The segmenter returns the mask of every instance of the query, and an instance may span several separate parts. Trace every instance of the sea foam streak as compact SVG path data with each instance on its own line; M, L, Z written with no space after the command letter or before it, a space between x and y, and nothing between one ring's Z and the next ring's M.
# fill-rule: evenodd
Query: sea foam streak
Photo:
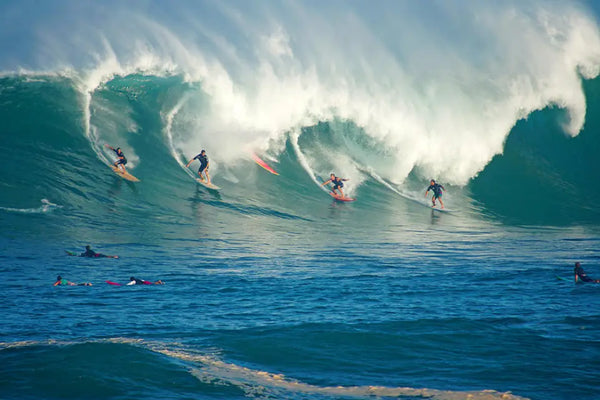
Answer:
M309 384L278 374L252 369L239 365L222 361L215 356L188 349L183 345L175 343L164 343L131 338L116 337L104 339L90 340L84 342L70 341L57 341L53 340L41 341L0 342L0 352L4 349L23 348L41 346L66 346L87 343L111 343L138 346L174 359L191 363L190 373L202 382L207 383L227 384L239 387L251 397L258 392L268 397L282 395L286 392L300 394L317 394L331 396L340 396L356 398L368 398L373 396L384 397L398 397L424 398L436 400L461 400L465 399L476 400L527 400L526 398L515 395L509 392L499 392L492 390L464 391L453 391L422 388L372 386L321 386Z

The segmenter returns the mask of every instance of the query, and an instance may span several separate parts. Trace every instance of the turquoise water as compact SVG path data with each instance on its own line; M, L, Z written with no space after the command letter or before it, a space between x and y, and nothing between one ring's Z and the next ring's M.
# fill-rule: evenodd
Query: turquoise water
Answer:
M527 114L504 122L509 127L497 153L485 158L497 125L480 109L442 119L427 94L375 124L337 92L336 109L313 107L317 97L302 105L310 117L295 118L295 102L266 102L260 90L280 90L302 103L302 92L287 79L284 66L299 72L283 42L267 42L283 53L279 62L267 57L275 77L288 83L282 89L261 75L255 82L237 68L233 51L227 56L205 43L203 56L221 61L236 90L215 89L215 80L194 78L186 68L128 71L126 67L35 68L35 73L4 65L9 71L0 78L0 151L0 278L4 285L0 331L0 397L4 399L247 399L597 399L600 386L600 285L571 283L572 265L579 260L590 276L600 278L600 212L593 201L599 194L597 160L600 143L598 120L600 81L594 75L578 81L587 113L575 138L565 134L577 116L576 103L519 104ZM199 36L218 31L246 58L249 42L260 50L260 35L241 38L233 16L215 5L202 3L204 28L182 21ZM267 14L280 22L290 50L297 59L307 56L297 31L285 6L262 6L245 16L256 31ZM223 189L216 194L195 183L185 163L202 148L207 148L213 181ZM420 114L425 108L432 117L425 125L434 142L423 141L423 131L414 127L408 134L384 128L407 110ZM349 179L345 188L356 202L335 203L317 183L332 171ZM110 172L111 154L102 148L105 143L123 148L138 183L129 183ZM383 76L362 76L371 86L371 114L380 119L388 94ZM446 213L431 210L423 193L432 175L445 185ZM381 42L398 28L380 21L382 9L359 19ZM475 139L457 128L441 134L435 127L438 117L454 128L466 121L482 130ZM404 11L425 21L436 14L400 3L381 3L391 12ZM65 250L82 252L87 244L100 253L120 255L118 259L67 257ZM327 6L293 3L310 16L318 9L331 17L341 6L333 1ZM131 275L166 285L111 286L105 280L126 283ZM251 161L254 150L281 174L271 175ZM93 286L51 286L58 274L73 282L91 282ZM480 103L495 104L500 114L503 102L482 89ZM126 62L108 28L105 33L117 59ZM67 16L80 12L71 2L60 3ZM111 71L93 84L90 76L104 68ZM444 88L429 80L429 87L443 99ZM167 21L164 28L177 37L180 27ZM146 18L152 19L159 4L149 3ZM213 27L217 14L231 30ZM332 77L315 68L321 84ZM405 42L393 60L404 61ZM387 59L372 58L372 65L388 64ZM230 4L238 12L248 11L243 4ZM425 147L428 157L411 159ZM11 59L31 61L17 51ZM180 3L179 14L195 5ZM161 46L146 44L160 57ZM269 110L265 117L255 100ZM330 22L342 28L344 18ZM403 127L415 123L406 115ZM456 38L458 52L465 43Z

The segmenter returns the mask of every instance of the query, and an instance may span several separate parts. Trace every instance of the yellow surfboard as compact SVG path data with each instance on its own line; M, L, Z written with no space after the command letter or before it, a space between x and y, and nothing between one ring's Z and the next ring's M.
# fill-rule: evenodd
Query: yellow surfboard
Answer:
M211 183L209 183L206 181L196 178L196 181L200 184L209 189L214 190L220 190L221 188Z
M122 177L122 178L132 182L139 182L140 180L134 176L128 173L129 172L124 172L119 168L112 166L111 165L111 169L118 175Z

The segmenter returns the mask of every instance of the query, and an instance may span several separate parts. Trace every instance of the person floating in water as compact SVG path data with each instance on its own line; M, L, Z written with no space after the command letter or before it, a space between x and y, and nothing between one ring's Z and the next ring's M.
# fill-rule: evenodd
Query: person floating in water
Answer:
M588 276L587 275L581 266L579 262L575 263L574 273L575 283L577 283L579 279L584 282L589 283L600 283L600 279L593 279Z
M152 282L139 279L132 276L131 278L130 276L130 282L126 284L129 285L134 285L153 284L163 284L165 283L161 280L159 280L153 283Z
M331 191L334 195L337 195L336 190L338 190L340 194L340 195L343 199L345 196L342 189L344 185L343 186L343 181L347 181L350 179L344 178L340 178L331 173L330 175L330 179L322 183L321 186L323 186L329 183L333 184Z
M209 166L209 161L205 150L202 150L200 154L197 155L193 158L185 165L187 169L191 163L196 159L200 162L200 166L198 172L201 181L204 182L205 180L203 173L206 175L206 182L211 185L210 177L208 172Z
M52 285L55 286L63 285L70 286L92 286L92 284L88 282L78 284L76 283L71 282L65 279L63 279L60 275L58 276L57 277L56 282Z
M126 173L125 164L127 164L127 160L119 146L116 150L108 144L105 144L106 147L114 151L115 152L118 159L117 160L113 165L114 165L115 169L117 169L121 168L123 173Z
M99 253L97 253L92 250L91 251L90 245L86 245L85 250L86 248L86 251L80 254L79 257L98 258L118 258L118 256L116 255L106 255Z
M433 194L432 199L432 207L435 207L436 203L436 200L439 200L442 209L444 209L444 205L442 199L442 191L445 191L445 189L442 185L435 182L435 180L431 179L430 184L425 193L425 197L427 197L429 190L432 190Z

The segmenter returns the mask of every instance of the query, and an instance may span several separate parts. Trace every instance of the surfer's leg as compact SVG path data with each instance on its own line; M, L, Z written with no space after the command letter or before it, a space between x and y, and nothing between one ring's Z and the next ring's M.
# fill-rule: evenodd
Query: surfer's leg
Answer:
M441 208L444 209L444 205L442 200L440 196L439 201L441 205Z
M208 171L208 169L205 169L204 173L205 173L208 184L210 184L211 183L210 178Z

